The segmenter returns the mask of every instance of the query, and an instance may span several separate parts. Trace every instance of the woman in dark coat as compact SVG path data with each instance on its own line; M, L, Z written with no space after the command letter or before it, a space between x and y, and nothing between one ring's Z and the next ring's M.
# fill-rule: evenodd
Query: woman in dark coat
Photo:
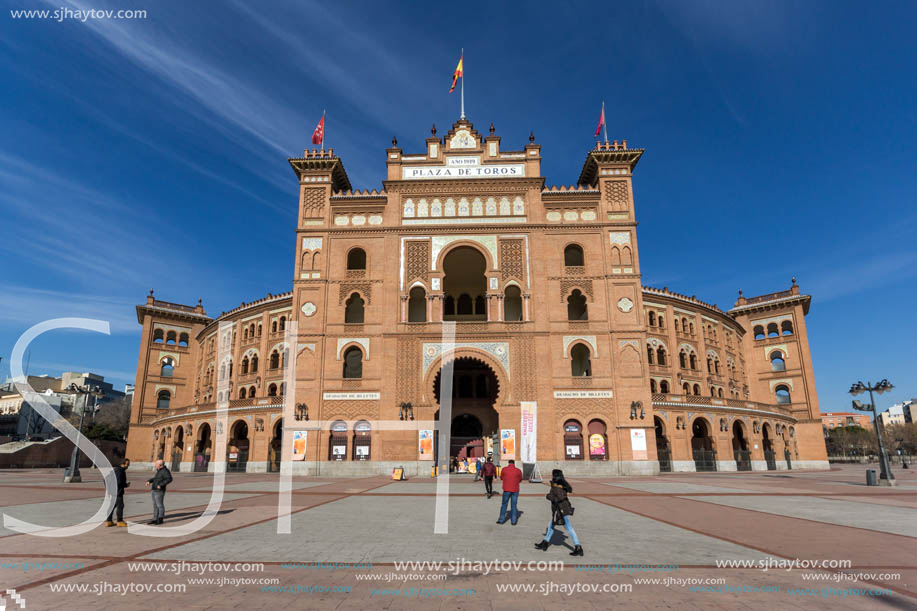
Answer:
M535 544L535 548L547 551L554 531L555 517L561 517L566 530L575 546L571 556L583 556L584 553L572 524L572 517L574 510L570 503L567 495L572 491L572 487L565 479L561 470L555 468L552 473L552 480L550 484L550 490L545 497L552 502L552 517L543 540Z

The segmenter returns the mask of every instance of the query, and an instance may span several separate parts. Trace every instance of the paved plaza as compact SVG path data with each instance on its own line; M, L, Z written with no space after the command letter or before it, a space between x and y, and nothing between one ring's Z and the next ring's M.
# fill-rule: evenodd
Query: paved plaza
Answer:
M496 524L500 498L486 499L482 484L464 475L450 477L448 534L433 534L437 483L429 477L394 483L390 478L293 478L291 534L278 534L278 475L226 474L226 491L217 516L200 531L177 538L143 537L122 528L99 527L84 535L45 539L0 528L0 593L13 589L29 609L262 609L284 605L320 609L797 609L917 609L917 471L896 469L900 484L894 489L865 487L865 466L846 466L827 472L684 474L636 478L572 478L575 527L586 552L583 558L570 558L571 542L559 527L547 553L533 548L551 517L544 484L523 483L518 526ZM60 471L0 472L0 510L9 516L48 526L64 526L88 519L100 506L102 483L98 472L85 469L83 484L62 484ZM213 474L177 474L166 496L167 516L164 528L188 523L200 516L210 499ZM124 510L129 522L145 522L152 516L149 494L141 485L147 473L132 472ZM403 561L488 562L522 561L520 569L469 564L460 570L408 569L394 565ZM847 568L784 568L787 560L850 561ZM564 571L527 568L526 562L564 560ZM194 568L206 563L261 563L260 567ZM717 567L724 561L755 562L772 568ZM19 608L9 594L5 594L7 609ZM617 565L644 565L643 569L608 568ZM138 591L180 587L185 591Z

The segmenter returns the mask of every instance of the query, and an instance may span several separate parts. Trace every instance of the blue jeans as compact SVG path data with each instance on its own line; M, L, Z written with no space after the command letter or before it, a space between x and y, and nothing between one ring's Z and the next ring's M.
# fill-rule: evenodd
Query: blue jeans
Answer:
M153 512L153 520L163 519L165 514L164 501L165 490L152 490Z
M575 547L580 545L580 543L571 522L571 516L567 515L563 517L565 526L565 527ZM543 541L550 542L554 531L554 522L552 517Z
M501 523L505 521L507 507L507 503L511 500L511 523L516 524L518 520L517 502L519 493L517 492L510 492L504 491L503 493L499 520Z

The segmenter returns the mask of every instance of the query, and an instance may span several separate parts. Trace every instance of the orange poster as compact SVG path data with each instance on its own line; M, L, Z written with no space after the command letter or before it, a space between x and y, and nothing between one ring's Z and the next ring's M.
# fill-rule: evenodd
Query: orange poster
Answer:
M419 460L433 460L434 457L433 430L419 430Z
M293 445L292 460L297 461L301 461L305 459L306 447L306 441L307 431L293 431Z
M501 429L501 460L515 459L515 429Z

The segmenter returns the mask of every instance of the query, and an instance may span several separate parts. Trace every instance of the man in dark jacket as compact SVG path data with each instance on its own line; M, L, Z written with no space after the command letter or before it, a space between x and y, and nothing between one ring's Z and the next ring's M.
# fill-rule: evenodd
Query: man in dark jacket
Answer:
M516 526L518 519L517 505L519 493L519 486L522 479L522 472L515 465L515 461L510 459L507 466L501 469L501 477L503 488L503 492L500 515L496 523L502 525L505 521L507 508L507 504L511 501L511 524Z
M482 465L482 474L484 479L487 498L491 498L493 494L493 480L496 474L496 467L492 461L492 457L488 457L487 462Z
M114 467L113 470L115 475L117 490L115 503L107 518L106 527L110 527L115 526L114 518L117 511L117 526L122 527L126 527L127 525L123 518L124 501L123 497L125 488L130 485L126 478L126 471L130 464L130 459L124 458L120 465Z
M166 468L162 459L154 461L154 466L156 470L154 477L147 481L146 485L152 489L153 512L153 519L149 524L158 525L163 524L165 510L164 505L164 497L167 485L172 482L172 477L170 471Z

